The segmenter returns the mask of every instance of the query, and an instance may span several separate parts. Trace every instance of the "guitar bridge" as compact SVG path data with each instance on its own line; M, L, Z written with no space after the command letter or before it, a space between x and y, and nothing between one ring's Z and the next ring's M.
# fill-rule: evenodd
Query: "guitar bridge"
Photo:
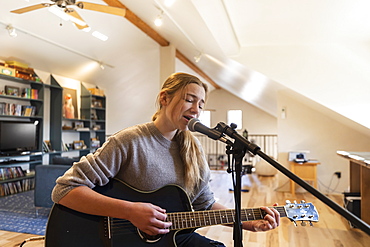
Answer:
M112 237L111 227L112 223L111 221L112 221L111 217L104 217L104 234L106 238L111 239Z

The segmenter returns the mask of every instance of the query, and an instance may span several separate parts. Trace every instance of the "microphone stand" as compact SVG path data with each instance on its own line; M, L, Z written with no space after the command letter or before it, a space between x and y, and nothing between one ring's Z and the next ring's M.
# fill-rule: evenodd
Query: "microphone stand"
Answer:
M230 127L224 123L220 122L215 128L217 130L222 133L224 133L231 138L235 140L234 144L238 145L240 149L239 145L241 145L247 150L255 155L258 155L289 178L291 179L305 189L338 213L349 221L358 228L370 235L370 227L367 223L363 221L353 214L324 195L302 179L280 164L259 149L261 148L256 145L251 143L245 138L237 133L234 128ZM237 222L240 222L235 220L235 226ZM242 176L236 176L238 181L238 177ZM234 246L239 246L238 244Z
M228 146L232 146L233 149L227 148L227 154L233 154L233 159L235 162L235 166L234 164L235 169L230 169L230 162L228 171L229 173L234 172L235 174L235 181L233 181L234 189L235 213L233 232L234 246L237 247L243 247L242 240L242 233L241 208L241 199L242 175L242 164L243 158L246 152L244 145L236 140L235 142L231 144L229 142Z

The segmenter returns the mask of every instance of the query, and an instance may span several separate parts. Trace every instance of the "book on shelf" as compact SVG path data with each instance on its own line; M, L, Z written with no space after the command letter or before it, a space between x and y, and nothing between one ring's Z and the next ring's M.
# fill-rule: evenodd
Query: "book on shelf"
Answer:
M23 116L35 116L36 112L36 108L35 106L27 105L23 105L11 103L0 102L0 115L4 115Z
M35 106L25 105L23 106L22 115L25 116L34 116L36 111L36 107Z
M5 180L15 178L23 177L26 175L20 166L15 166L17 167L4 167L0 168L0 180Z
M25 98L34 99L38 99L38 91L37 89L27 88L23 88L22 91L22 97Z
M69 149L67 144L63 141L62 142L62 151L68 151Z
M14 114L16 116L22 116L22 105L18 104L15 104L15 105L14 109L15 107Z
M20 166L17 166L13 167L4 167L0 168L0 181L5 181L5 182L1 183L0 186L0 196L4 196L13 194L29 190L34 189L35 179L32 177L27 177L25 173ZM19 180L15 181L6 182L5 180L14 179L16 178L20 178Z
M5 111L6 103L4 102L0 102L0 115L5 115Z
M31 99L38 99L38 90L36 89L32 89L31 92Z
M46 153L54 151L53 150L51 144L52 143L48 140L44 140L46 141L43 141L42 147L43 151L44 152Z
M34 189L35 183L35 179L33 178L26 178L26 179L10 182L0 184L0 196L4 196L18 193Z

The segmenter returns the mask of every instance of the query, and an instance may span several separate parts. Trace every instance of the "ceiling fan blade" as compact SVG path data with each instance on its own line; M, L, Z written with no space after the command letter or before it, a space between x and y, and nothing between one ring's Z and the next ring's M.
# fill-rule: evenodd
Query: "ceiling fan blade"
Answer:
M51 6L51 4L41 3L42 4L38 4L22 8L10 11L13 13L20 14L35 10Z
M69 12L65 12L72 17L74 18L71 18L71 21L74 22L74 23L77 28L81 30L89 27L84 20L77 12L78 11L67 11ZM86 24L84 25L80 25L83 23L77 22L73 19L75 18L79 20L84 23Z
M79 2L75 5L82 9L92 10L95 11L111 14L120 16L125 17L126 11L126 9L115 7L108 6L104 5L97 4L85 2Z

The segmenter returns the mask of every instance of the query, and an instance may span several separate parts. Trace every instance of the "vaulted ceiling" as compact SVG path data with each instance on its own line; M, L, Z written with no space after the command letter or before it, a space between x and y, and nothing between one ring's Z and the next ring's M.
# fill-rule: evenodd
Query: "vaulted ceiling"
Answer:
M44 8L23 14L9 13L14 9L50 1L34 0L0 0L0 60L16 59L29 63L32 67L84 81L92 81L96 78L110 78L127 61L116 55L118 50L123 52L123 47L128 47L144 45L137 41L153 33L153 40L164 47L169 43L177 48L179 60L188 60L203 72L209 81L273 115L277 116L277 90L288 89L368 128L370 127L370 117L364 113L370 109L370 72L368 68L370 63L370 2L365 0L305 0L301 1L281 0L171 0L86 0L86 2L114 6L120 6L128 9L125 18L88 10L77 11L93 30L97 30L109 36L109 40L104 43L77 29L68 21L62 21ZM81 69L90 58L104 64L107 70L92 70L87 73ZM10 38L5 27L11 23L18 31L18 38ZM153 20L162 12L164 24L160 27L154 26ZM200 55L201 59L196 63L193 58ZM140 24L143 32L136 32Z

